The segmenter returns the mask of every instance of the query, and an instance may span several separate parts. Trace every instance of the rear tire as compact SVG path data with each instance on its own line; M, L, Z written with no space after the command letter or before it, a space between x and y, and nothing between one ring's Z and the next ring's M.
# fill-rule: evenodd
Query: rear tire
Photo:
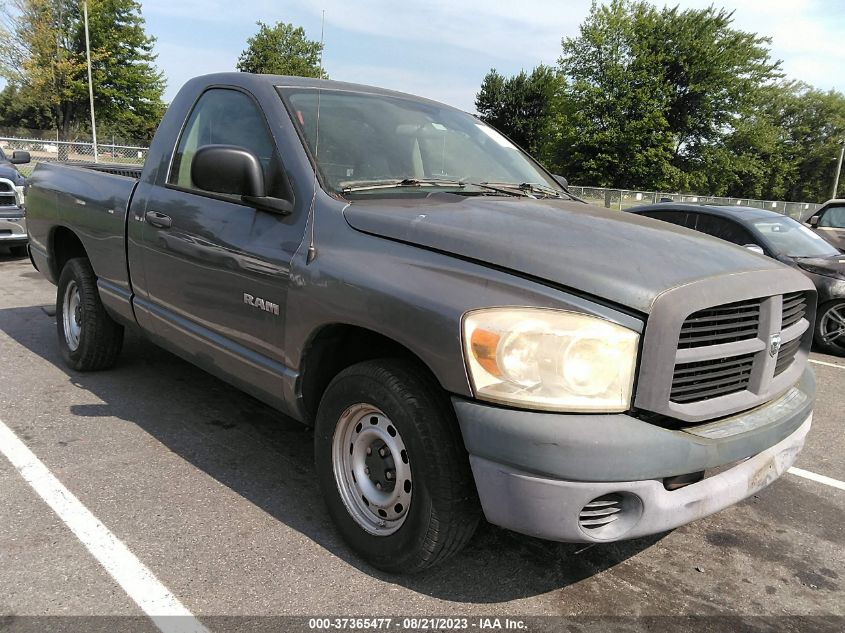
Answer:
M109 316L102 304L97 288L95 275L89 261L84 258L73 258L66 263L59 278L56 306L56 320L60 351L63 359L70 368L79 371L93 371L110 368L114 365L122 348L124 329Z
M346 542L373 566L394 573L413 573L437 564L458 552L472 536L480 518L480 508L467 457L451 404L442 388L425 369L405 360L387 359L360 363L343 370L331 383L320 401L315 430L315 457L318 479L330 514Z
M814 337L816 343L819 348L828 353L838 355L845 355L845 300L835 300L819 306L817 313Z

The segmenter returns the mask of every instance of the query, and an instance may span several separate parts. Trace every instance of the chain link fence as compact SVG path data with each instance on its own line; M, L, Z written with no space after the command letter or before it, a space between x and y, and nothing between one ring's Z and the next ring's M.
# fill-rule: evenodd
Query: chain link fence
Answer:
M608 208L622 210L635 206L663 202L671 202L728 206L749 207L768 210L780 213L796 219L807 216L820 207L817 203L762 200L743 198L708 196L662 192L612 189L593 187L587 187L570 185L569 189L573 193L589 202Z
M28 177L38 162L92 163L95 159L94 146L92 142L84 141L56 141L47 139L8 137L0 137L0 146L9 158L14 150L28 151L31 156L31 163L19 166L20 173ZM146 158L148 151L147 147L97 142L98 162L131 166L142 166Z

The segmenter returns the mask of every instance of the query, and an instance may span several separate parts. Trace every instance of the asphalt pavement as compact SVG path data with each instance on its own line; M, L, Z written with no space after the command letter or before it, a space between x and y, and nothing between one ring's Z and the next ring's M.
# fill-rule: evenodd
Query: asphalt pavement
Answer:
M68 370L59 359L54 316L55 289L25 260L0 253L0 419L62 485L209 631L221 628L221 616L467 616L475 629L483 617L572 616L619 616L629 623L639 616L742 616L758 630L845 630L845 489L789 473L755 496L727 510L659 537L597 546L562 544L532 539L484 524L464 552L437 568L412 577L390 576L368 566L346 547L332 527L319 492L312 463L312 431L130 332L116 369L84 374ZM103 563L10 462L0 454L0 630L39 621L34 616L139 616L144 612ZM839 483L845 481L845 359L812 353L820 391L812 431L796 466Z

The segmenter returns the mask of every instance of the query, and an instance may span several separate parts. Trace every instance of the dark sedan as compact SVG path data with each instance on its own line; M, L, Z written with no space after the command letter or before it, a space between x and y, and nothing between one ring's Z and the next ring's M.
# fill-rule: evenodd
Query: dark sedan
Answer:
M661 203L631 208L628 211L699 231L759 252L800 270L813 281L817 289L819 302L815 330L815 339L818 346L831 353L845 355L845 255L800 222L773 212L745 207L706 206L687 204Z

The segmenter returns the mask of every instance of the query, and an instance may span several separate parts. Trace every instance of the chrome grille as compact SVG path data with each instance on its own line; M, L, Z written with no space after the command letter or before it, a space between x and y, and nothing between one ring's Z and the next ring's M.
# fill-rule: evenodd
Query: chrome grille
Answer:
M673 402L680 403L696 402L745 390L748 386L754 362L754 353L740 356L677 364L674 373L670 398Z
M786 294L783 297L782 324L782 329L785 329L799 322L804 317L806 310L806 298L805 293L799 292Z
M685 349L746 340L755 338L758 333L760 315L761 299L751 299L702 310L691 314L683 323L680 334L678 348Z
M589 530L595 530L615 521L619 518L622 511L622 504L623 500L621 495L612 493L595 499L584 506L579 515L579 523L582 528Z

